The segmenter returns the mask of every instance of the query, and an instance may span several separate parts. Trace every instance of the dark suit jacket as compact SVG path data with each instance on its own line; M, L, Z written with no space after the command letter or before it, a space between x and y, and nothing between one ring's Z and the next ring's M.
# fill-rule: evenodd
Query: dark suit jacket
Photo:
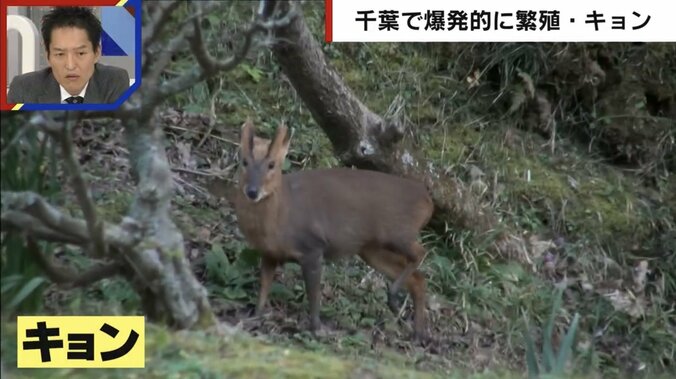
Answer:
M59 85L52 73L51 67L17 76L11 82L7 98L7 103L38 103L43 104L48 103L61 104L61 97ZM97 63L93 74L89 81L83 102L91 104L106 104L115 102L131 86L127 71L117 67L104 65Z

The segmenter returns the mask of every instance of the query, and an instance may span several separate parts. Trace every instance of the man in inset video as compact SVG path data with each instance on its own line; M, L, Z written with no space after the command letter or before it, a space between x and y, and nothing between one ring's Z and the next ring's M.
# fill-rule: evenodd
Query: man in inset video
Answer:
M102 31L101 22L88 7L56 7L42 18L41 32L49 66L45 69L17 76L13 79L8 92L8 103L50 103L60 104L76 103L103 104L116 102L130 86L129 76L125 69L98 63L101 53L100 43Z

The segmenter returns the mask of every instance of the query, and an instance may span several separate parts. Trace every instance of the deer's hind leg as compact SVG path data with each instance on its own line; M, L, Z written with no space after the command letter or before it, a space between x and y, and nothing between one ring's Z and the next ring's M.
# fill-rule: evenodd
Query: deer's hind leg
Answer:
M396 294L402 285L406 281L409 276L417 270L424 257L426 252L423 246L417 241L415 241L407 245L394 245L391 253L398 254L401 258L405 258L406 262L405 267L393 282L388 291L388 304L392 310L398 308L396 297Z
M426 296L426 282L423 274L417 268L417 264L411 269L411 262L402 255L388 250L371 248L366 248L360 252L360 256L367 264L385 275L391 280L405 284L408 291L413 299L414 311L414 338L423 340L426 336L425 314ZM388 292L388 305L395 314L397 311L391 295L394 283Z

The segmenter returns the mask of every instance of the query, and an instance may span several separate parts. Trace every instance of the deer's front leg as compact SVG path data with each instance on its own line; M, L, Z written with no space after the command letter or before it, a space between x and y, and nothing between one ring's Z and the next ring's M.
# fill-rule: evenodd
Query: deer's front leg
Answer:
M314 334L321 329L321 324L319 315L321 300L321 288L322 266L322 256L319 252L313 254L305 255L300 262L305 285L306 294L309 305L309 311L310 331Z
M277 266L277 262L265 257L261 257L260 276L260 288L257 307L255 312L256 316L260 316L264 310L267 302L268 296L272 282L274 278L275 271Z

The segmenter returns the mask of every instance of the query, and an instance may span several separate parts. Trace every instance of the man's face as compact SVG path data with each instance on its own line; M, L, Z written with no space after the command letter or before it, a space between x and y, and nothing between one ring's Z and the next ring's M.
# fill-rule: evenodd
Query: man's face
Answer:
M48 61L53 73L58 83L62 85L71 95L77 95L84 87L93 74L94 70L94 65L98 60L100 56L100 49L94 51L92 42L88 38L87 32L83 29L75 27L61 27L52 30L50 46L47 47Z

